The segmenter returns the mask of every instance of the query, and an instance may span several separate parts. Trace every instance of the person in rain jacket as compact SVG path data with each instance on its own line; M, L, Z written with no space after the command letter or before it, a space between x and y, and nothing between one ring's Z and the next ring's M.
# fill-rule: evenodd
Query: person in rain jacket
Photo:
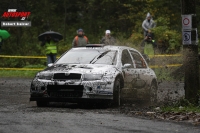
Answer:
M105 36L101 39L100 43L107 45L114 45L116 42L115 38L111 36L111 31L110 30L106 30L105 32Z
M84 33L83 29L78 29L77 32L77 36L74 37L76 38L74 38L72 43L72 47L82 47L86 46L89 42L88 39L84 34Z
M148 30L150 30L152 28L156 27L156 24L152 18L153 17L149 14L151 13L147 13L146 19L143 21L142 26L144 32L144 36L145 38L148 32Z
M1 47L3 43L3 40L1 36L0 37L0 53L1 51Z
M141 46L143 50L142 53L144 57L145 55L148 60L147 61L148 63L150 60L150 57L155 55L155 50L154 50L156 46L156 43L154 39L153 33L152 33L149 31L146 36L142 43L141 42ZM155 60L150 61L153 63L152 64L156 63L153 61Z
M57 43L58 41L58 40L54 38L53 38L49 35L48 34L45 38L45 39L41 44L41 46L45 46L45 51L47 58L47 67L48 65L48 64L53 63L56 61L57 49L56 41Z

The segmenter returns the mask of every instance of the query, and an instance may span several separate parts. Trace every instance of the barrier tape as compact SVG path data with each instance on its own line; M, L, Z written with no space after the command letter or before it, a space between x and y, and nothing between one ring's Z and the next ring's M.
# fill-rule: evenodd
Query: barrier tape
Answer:
M178 67L183 65L181 64L169 64L171 65L159 66L158 65L152 66L148 66L151 68L163 68L166 67L164 68L173 67Z
M175 56L173 57L182 56L181 54L165 54L163 55L152 55L148 56L152 58L153 57L171 57Z
M5 58L37 58L44 59L47 57L45 56L18 56L4 55L0 55L0 57ZM40 71L44 69L45 68L0 68L0 70L19 70L30 71L28 70L33 71ZM181 64L169 64L171 65L159 66L158 65L152 66L148 66L151 68L156 68L171 67L177 67L183 65ZM159 55L149 56L152 57L166 57L177 56L181 56L181 54L172 54L168 55L164 54L166 55Z
M47 58L44 56L16 56L4 55L0 55L0 57L5 58Z

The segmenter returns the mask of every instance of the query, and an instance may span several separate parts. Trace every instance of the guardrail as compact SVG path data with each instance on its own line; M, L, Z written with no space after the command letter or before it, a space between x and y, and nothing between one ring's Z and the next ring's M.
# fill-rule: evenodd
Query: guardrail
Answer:
M0 58L25 58L34 59L32 58L37 59L44 59L47 57L45 56L18 56L4 55L0 55ZM43 68L0 68L0 70L17 70L32 71L39 71L45 69ZM170 64L168 65L163 66L161 65L151 65L148 67L153 68L157 68L172 67L178 67L182 65L183 64ZM166 54L162 55L158 55L150 56L150 58L165 57L172 57L181 56L181 54Z

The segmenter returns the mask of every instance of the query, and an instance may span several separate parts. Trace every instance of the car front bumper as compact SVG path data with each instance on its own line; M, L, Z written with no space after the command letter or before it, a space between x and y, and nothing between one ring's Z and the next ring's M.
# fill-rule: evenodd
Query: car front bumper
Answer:
M64 97L62 98L46 97L32 97L28 100L33 101L39 101L54 102L63 102L78 103L91 103L106 102L112 100L108 98L109 99L103 98L105 99L91 98L76 98L70 97L72 98L67 97L69 98L65 97L64 99Z
M113 99L113 84L110 82L105 82L100 80L98 81L85 81L79 82L81 81L71 82L67 81L67 82L60 81L42 80L35 80L31 83L30 96L30 101L40 101L59 102L80 102L81 100L86 101L91 100L89 101L101 100L105 99L109 100Z

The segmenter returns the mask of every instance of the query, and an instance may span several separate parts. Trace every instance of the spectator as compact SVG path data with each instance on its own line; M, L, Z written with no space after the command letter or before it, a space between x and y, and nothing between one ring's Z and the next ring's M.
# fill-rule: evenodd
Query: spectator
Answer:
M154 34L149 31L146 36L142 43L141 44L142 52L141 52L146 59L147 63L149 63L150 59L151 56L152 58L155 54L155 51L156 45L153 35ZM155 65L155 60L153 57L151 60L151 65Z
M74 38L72 43L72 47L81 47L86 46L89 42L88 43L88 39L84 34L84 33L83 29L78 29L77 32L77 36L74 37L76 38Z
M1 47L3 43L3 40L1 36L0 37L0 53L1 51Z
M106 30L105 32L105 36L101 39L100 43L107 45L114 45L116 42L115 38L111 36L111 31L110 30Z
M45 39L41 44L41 46L45 46L45 51L47 58L47 67L48 65L48 64L53 63L56 61L57 49L57 45L54 43L58 42L58 40L53 38L49 35L48 34L45 38Z
M148 32L148 30L150 30L152 28L156 27L156 24L153 20L151 15L149 14L151 13L147 13L146 19L143 21L142 26L144 32L144 36L145 38Z

